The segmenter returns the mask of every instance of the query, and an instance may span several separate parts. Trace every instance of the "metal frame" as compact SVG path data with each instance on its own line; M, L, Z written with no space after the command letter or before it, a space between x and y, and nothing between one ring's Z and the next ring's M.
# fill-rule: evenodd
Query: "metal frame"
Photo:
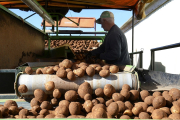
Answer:
M135 54L139 54L140 62L140 68L143 68L143 51L141 51L137 52L129 53L131 60L133 60L133 55ZM133 61L131 61L131 65L133 65Z
M151 49L151 65L150 66L151 70L154 70L155 54L155 51L163 50L177 47L180 47L180 43L175 43L177 44L173 44L169 45L156 48Z

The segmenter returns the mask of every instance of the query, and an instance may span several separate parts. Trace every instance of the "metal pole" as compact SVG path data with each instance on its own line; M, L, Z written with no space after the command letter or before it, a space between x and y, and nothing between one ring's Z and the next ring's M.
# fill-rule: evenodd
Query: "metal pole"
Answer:
M33 14L29 16L24 19L25 20L32 16L36 14L37 13L33 13Z
M132 54L134 50L134 9L133 9L132 22ZM133 64L133 55L132 57L132 66Z
M152 49L151 51L151 70L154 70L154 63L155 59L154 56L155 56L154 53L155 53Z
M59 33L58 29L58 26L59 16L57 14L56 19L56 36L58 36L58 31Z
M45 20L43 20L43 29L45 33Z

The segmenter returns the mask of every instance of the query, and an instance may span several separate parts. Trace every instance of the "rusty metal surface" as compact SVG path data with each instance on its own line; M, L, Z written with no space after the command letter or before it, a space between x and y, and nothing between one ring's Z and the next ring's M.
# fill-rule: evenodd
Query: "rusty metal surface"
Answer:
M0 9L0 34L0 54L1 58L0 63L0 69L11 69L15 68L20 65L26 62L31 62L36 61L36 55L42 55L42 53L44 50L44 40L43 36L44 36L41 32L37 31L31 27L23 23L25 22L21 21L13 16Z
M40 89L44 90L47 94L52 93L46 91L44 86L47 81L53 81L55 84L55 88L58 88L63 93L67 91L68 90L77 90L80 84L84 83L82 82L89 82L94 91L97 88L105 88L103 87L107 84L112 84L118 92L121 89L123 84L129 84L132 89L136 89L137 87L136 80L137 82L136 77L133 73L133 75L130 73L120 72L116 74L112 74L106 78L103 78L98 75L94 75L93 77L86 76L86 75L82 77L77 77L75 81L71 81L67 79L62 79L58 77L55 75L48 75L44 74L38 75L30 75L24 74L20 75L20 76L17 82L18 86L22 84L25 84L28 88L28 92L20 95L32 95L34 90L36 89Z

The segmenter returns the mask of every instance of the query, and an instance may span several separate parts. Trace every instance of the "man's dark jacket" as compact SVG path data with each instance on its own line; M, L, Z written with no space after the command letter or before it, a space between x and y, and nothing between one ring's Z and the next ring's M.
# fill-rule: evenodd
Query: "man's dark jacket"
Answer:
M128 47L126 38L124 34L121 30L117 25L113 25L110 30L106 36L104 41L101 46L92 51L91 50L92 55L99 56L99 58L105 60L107 64L124 65L129 65L130 63L130 59L128 51Z

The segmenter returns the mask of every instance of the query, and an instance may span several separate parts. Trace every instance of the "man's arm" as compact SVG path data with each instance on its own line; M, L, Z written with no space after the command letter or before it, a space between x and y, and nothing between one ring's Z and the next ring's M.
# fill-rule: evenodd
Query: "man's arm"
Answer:
M119 34L114 34L116 33L112 34L112 35L108 37L112 40L108 40L107 44L108 44L110 50L107 51L106 49L105 52L101 54L100 55L100 59L107 60L115 60L119 58L121 54L121 49L122 41Z
M99 56L100 54L105 52L105 47L104 42L96 49L91 51L92 55L95 56Z

